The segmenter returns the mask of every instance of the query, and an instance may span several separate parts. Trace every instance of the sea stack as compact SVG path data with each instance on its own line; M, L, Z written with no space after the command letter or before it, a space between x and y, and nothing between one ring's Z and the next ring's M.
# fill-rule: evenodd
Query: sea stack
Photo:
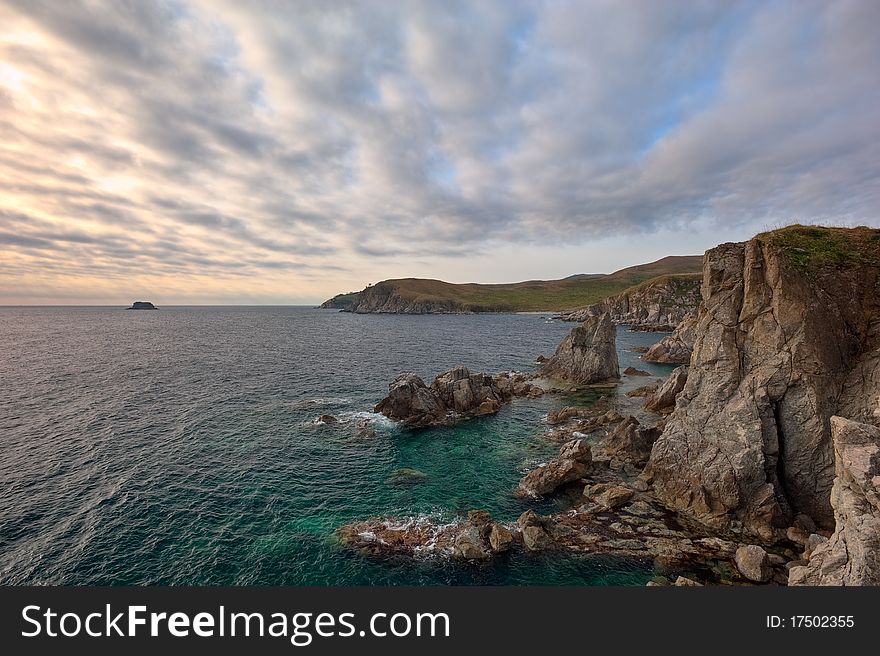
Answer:
M151 302L139 301L135 301L130 307L125 309L132 310L158 310Z
M616 347L616 330L609 312L599 316L591 316L572 330L561 343L554 354L538 372L538 376L564 380L579 384L591 384L619 378L619 368Z

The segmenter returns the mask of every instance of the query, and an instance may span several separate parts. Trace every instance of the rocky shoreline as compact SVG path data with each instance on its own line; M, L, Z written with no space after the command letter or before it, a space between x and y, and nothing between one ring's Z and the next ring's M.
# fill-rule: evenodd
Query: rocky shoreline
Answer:
M561 408L546 417L546 440L561 444L556 457L526 473L511 494L526 499L555 496L567 509L544 516L527 509L515 522L496 522L482 509L446 523L423 517L371 518L340 527L336 535L344 545L370 555L453 558L481 563L508 551L586 553L652 560L657 577L648 584L879 585L880 577L880 230L799 228L761 235L746 243L722 245L706 253L699 308L643 356L646 360L683 363L662 381L621 394L614 392L593 405ZM473 374L461 366L438 376L430 387L409 373L397 378L376 410L409 427L434 426L493 413L516 396L530 396L598 384L613 388L620 378L611 312L585 317L534 374ZM857 258L827 248L843 240ZM627 369L625 376L640 376L638 369Z

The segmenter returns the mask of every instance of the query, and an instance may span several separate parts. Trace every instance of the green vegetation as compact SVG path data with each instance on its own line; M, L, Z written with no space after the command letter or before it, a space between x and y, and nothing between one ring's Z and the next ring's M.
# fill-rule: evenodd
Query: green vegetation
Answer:
M829 266L856 266L861 265L880 266L880 229L866 227L844 228L809 226L794 224L759 236L784 249L792 263L805 270L813 270Z
M691 278L702 271L702 256L670 256L652 263L634 266L606 275L573 276L562 280L542 281L538 280L504 284L454 284L437 280L409 278L383 281L359 293L340 295L326 302L323 307L348 309L367 292L375 298L393 296L414 305L443 307L446 311L494 312L562 311L595 303L607 297L659 276L687 276Z

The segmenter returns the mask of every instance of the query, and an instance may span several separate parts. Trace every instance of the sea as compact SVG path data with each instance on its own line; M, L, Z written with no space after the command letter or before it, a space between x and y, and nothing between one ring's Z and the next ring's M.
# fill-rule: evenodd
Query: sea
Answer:
M651 562L592 555L508 553L484 563L469 563L435 555L417 559L367 556L339 544L334 533L341 524L374 516L427 517L449 522L472 509L487 509L497 520L512 521L528 508L544 513L565 509L560 499L533 501L514 498L513 491L524 472L554 455L559 446L544 439L546 413L566 405L594 402L599 392L514 400L495 415L448 427L407 431L372 411L398 373L412 370L427 380L457 364L488 373L535 370L535 356L549 355L573 326L540 314L412 315L359 315L306 307L163 307L157 311L129 311L113 307L0 307L0 585L643 585L652 577ZM664 377L672 367L645 363L627 349L656 342L661 335L617 329L621 370L630 365ZM324 413L337 417L336 424L318 421ZM627 381L629 387L652 381L653 377Z

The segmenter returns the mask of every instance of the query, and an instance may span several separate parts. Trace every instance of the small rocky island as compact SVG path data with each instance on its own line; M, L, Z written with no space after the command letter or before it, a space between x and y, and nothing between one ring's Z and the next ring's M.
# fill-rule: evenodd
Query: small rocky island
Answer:
M157 310L158 308L154 306L151 302L141 301L136 301L129 307L125 309L130 310Z

